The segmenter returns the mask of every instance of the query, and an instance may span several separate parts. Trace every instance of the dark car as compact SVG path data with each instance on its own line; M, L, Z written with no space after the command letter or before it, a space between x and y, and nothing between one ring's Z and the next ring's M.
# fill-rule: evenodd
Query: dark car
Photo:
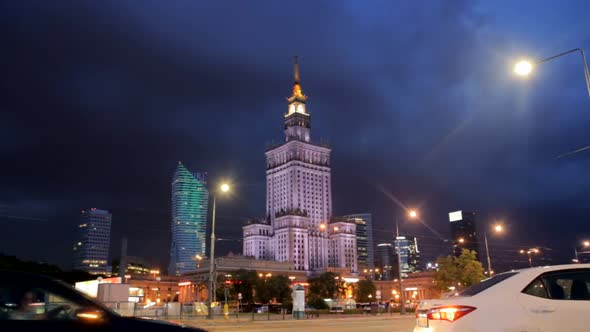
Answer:
M136 331L187 332L205 331L167 322L137 318L122 317L101 304L80 293L71 286L55 279L44 276L26 273L0 271L0 332L14 331L94 331L98 332L117 331L131 332Z

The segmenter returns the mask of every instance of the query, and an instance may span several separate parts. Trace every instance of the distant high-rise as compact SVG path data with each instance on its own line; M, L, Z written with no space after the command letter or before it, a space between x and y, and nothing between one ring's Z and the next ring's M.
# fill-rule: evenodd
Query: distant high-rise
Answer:
M172 209L171 232L172 238L170 256L169 275L179 275L197 270L196 269L196 259L197 255L204 257L206 254L206 235L209 193L205 184L205 177L204 173L191 174L180 161L175 172L172 184Z
M404 236L400 236L395 239L393 244L396 255L400 255L401 271L404 278L410 272L409 259L409 253L410 241Z
M356 223L356 231L357 253L359 270L366 268L371 269L375 266L374 259L374 247L373 243L372 220L372 215L369 213L365 213L361 214L350 214L343 217Z
M449 212L449 217L453 247L453 254L458 257L461 253L462 249L466 249L478 252L478 242L476 230L476 214L472 212L459 211Z
M112 214L107 211L93 208L89 210L81 211L80 220L78 227L78 239L73 248L74 254L74 260L73 269L80 270L93 274L101 274L106 275L110 274L111 270L108 264L110 244L110 239Z
M380 280L392 280L396 277L397 267L397 257L395 253L393 245L390 243L381 243L377 245L377 255L379 263L378 265L380 269Z
M408 265L409 271L407 272L412 273L419 272L422 270L421 265L420 256L420 252L418 246L418 242L416 237L412 237L409 239L408 254Z

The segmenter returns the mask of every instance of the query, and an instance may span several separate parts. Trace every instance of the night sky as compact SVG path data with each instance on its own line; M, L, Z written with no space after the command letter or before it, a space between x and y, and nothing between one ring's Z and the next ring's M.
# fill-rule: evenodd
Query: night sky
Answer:
M68 267L79 211L95 206L113 212L112 254L118 253L121 236L129 237L129 254L143 257L164 268L169 260L170 182L179 159L192 171L208 171L211 181L230 177L236 186L232 197L218 201L220 253L241 252L241 227L248 218L265 215L265 149L268 143L281 141L286 99L291 93L293 55L300 55L302 85L312 117L312 140L328 139L332 147L334 214L373 212L376 243L391 239L395 217L403 212L396 202L420 209L422 219L444 238L450 237L447 212L459 209L477 211L481 227L499 218L506 222L508 234L491 240L493 262L508 267L525 267L526 259L515 252L523 247L542 246L544 257L558 263L572 259L574 243L590 236L590 150L559 158L564 153L590 145L590 99L586 93L581 57L576 53L542 64L528 80L513 76L512 65L523 56L539 59L578 47L590 48L590 1L359 1L0 1L0 166L0 251L27 259L43 260ZM402 232L420 236L421 249L429 260L449 247L424 226L405 223Z

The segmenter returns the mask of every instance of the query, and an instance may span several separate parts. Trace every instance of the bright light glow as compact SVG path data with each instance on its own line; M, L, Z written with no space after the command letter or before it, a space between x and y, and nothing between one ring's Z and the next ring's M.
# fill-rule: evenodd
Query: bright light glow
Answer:
M465 239L463 238L459 238L458 241L460 243L464 243L465 241Z
M449 221L451 222L458 221L462 220L462 211L456 211L454 212L450 212L449 215Z
M407 287L406 286L405 291L416 291L419 289L416 287Z
M590 241L584 241L583 244L585 247L589 247L590 245Z
M452 322L469 313L477 309L475 307L463 306L454 306L452 307L443 307L433 308L429 310L427 315L428 319L435 320L446 320Z
M533 251L531 252L535 253L539 253L539 250L536 248L535 248L531 250Z
M82 312L75 315L79 318L90 319L99 319L101 316L97 313Z
M394 295L398 293L397 292L396 290L392 290L392 294Z
M416 210L410 210L408 214L409 217L413 219L416 219L418 216L418 214Z
M514 72L519 75L522 76L527 76L532 72L533 68L533 64L529 61L525 60L520 60L514 67Z
M347 283L357 283L359 280L359 278L355 278L343 277L345 278L341 278Z
M338 231L339 229L339 227L335 226L334 229L334 231Z
M375 269L375 272L379 272L379 269Z
M229 191L230 189L230 185L226 183L223 183L222 185L221 183L220 190L225 193Z
M326 229L326 225L322 223L322 224L319 225L320 230L325 230Z
M498 233L504 232L502 231L504 230L502 225L500 224L498 224L494 226L494 231Z
M522 254L523 254L526 252L523 250L518 251Z
M178 283L178 286L187 286L191 285L191 282L189 281L185 282L182 282Z

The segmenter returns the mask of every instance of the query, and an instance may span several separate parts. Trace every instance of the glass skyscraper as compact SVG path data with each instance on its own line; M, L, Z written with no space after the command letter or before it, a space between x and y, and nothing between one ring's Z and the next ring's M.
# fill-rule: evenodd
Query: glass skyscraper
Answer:
M183 164L179 162L173 177L171 198L172 202L172 211L171 232L172 238L170 256L169 275L181 275L196 270L196 256L204 257L206 253L206 235L209 193L206 187L205 174L201 173L191 174Z
M110 242L112 214L109 211L93 208L89 210L81 211L77 240L73 247L74 255L74 263L72 268L88 272L92 274L110 275L111 269L108 265Z
M353 214L344 216L347 220L356 222L357 258L359 270L365 268L374 269L374 251L372 225L372 215L369 213L363 213L361 214Z
M460 256L464 248L479 253L478 246L478 240L476 230L476 214L473 212L459 211L449 212L449 220L451 228L451 232L453 247L453 252L455 256Z

